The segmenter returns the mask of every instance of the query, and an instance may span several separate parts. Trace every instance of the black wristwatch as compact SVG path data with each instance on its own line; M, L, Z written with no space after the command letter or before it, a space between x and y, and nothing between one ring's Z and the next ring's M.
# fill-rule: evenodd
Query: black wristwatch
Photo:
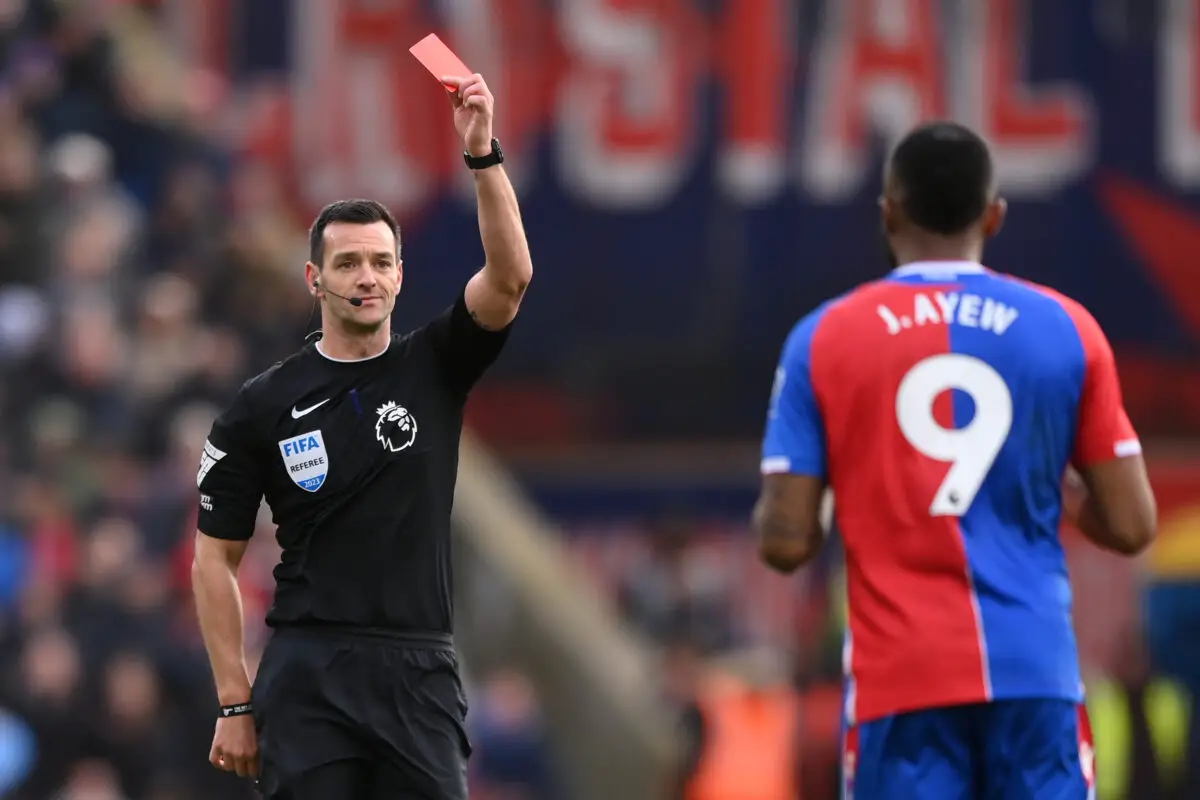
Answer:
M468 167L473 170L485 169L497 165L504 163L504 155L499 141L495 137L491 141L492 149L490 153L484 156L473 156L468 152L464 151L464 159Z

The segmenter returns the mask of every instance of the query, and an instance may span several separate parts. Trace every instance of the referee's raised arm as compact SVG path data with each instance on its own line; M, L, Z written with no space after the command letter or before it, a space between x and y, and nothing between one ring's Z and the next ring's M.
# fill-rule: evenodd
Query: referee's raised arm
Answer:
M487 330L502 330L515 318L522 298L532 278L533 268L515 191L502 166L504 155L492 133L494 99L482 76L475 74L467 77L445 76L444 85L457 89L449 94L453 110L456 130L463 139L465 150L464 156L475 177L479 230L486 259L484 267L466 284L465 301L472 318Z

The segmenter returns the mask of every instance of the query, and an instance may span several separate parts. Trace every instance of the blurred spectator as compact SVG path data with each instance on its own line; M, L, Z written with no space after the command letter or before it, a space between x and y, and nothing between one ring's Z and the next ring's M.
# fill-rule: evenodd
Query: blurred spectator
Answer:
M129 797L147 797L159 775L178 775L186 763L188 739L181 736L179 724L165 705L160 679L153 664L144 657L131 651L113 656L105 667L102 706L97 712L100 722L96 725L100 748L119 776L122 788Z
M1186 723L1182 759L1186 797L1200 797L1200 509L1193 507L1182 514L1163 519L1160 537L1151 552L1145 594L1145 620L1150 662L1158 673L1173 680L1182 692Z
M76 642L62 629L46 628L32 634L26 642L12 673L7 676L4 687L5 705L29 726L34 738L35 764L27 779L21 785L17 796L33 798L49 797L68 779L73 765L89 753L93 744L86 720L86 690L82 661Z
M77 762L71 770L64 790L53 795L53 800L129 800L129 796L122 791L117 773L111 764L99 759L91 759Z
M790 675L778 653L767 650L756 650L727 657L707 667L695 684L694 700L684 710L687 749L676 795L680 800L726 800L740 796L760 800L793 800L799 793L799 739L800 707L798 695L789 682Z
M650 547L645 559L627 573L618 589L619 603L624 615L647 636L656 641L683 636L689 638L705 653L715 653L733 646L736 638L731 612L733 605L730 589L721 566L706 559L703 552L689 548L695 531L685 516L670 516L662 520L650 534Z
M8 711L0 710L0 796L10 797L25 780L32 769L37 758L36 745L33 732L23 720Z
M472 796L487 800L562 800L563 796L553 766L553 755L540 724L533 687L523 675L513 670L500 669L495 671L483 685L469 717L474 746L472 761Z
M1097 797L1101 800L1133 800L1137 798L1162 798L1166 800L1182 800L1195 797L1196 793L1189 783L1192 764L1187 753L1191 699L1178 681L1152 670L1142 632L1131 624L1119 632L1111 659L1109 674L1098 674L1088 681L1088 704L1096 750Z

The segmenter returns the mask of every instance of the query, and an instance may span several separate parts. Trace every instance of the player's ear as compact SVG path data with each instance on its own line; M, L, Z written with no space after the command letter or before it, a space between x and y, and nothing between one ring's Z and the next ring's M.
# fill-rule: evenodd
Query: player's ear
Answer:
M997 235L1002 228L1006 217L1007 207L1006 201L1001 197L996 197L989 204L985 213L984 224L984 233L986 238L991 238Z
M886 235L893 235L897 226L897 218L895 206L892 203L886 196L879 196L878 203L880 209L882 229Z

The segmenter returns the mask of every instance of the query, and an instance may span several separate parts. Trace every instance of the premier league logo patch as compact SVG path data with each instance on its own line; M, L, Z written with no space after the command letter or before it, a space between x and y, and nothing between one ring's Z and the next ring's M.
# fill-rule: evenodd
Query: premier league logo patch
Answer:
M200 464L197 475L197 488L201 487L206 476L215 464L227 455L225 451L222 451L213 446L210 441L206 440L204 446Z
M417 432L417 424L414 417L409 413L407 409L392 402L388 402L377 410L378 417L375 428L377 439L385 449L395 453L410 447L414 443Z
M317 430L278 442L282 458L290 479L303 490L314 493L324 484L328 471L328 456L321 431Z

